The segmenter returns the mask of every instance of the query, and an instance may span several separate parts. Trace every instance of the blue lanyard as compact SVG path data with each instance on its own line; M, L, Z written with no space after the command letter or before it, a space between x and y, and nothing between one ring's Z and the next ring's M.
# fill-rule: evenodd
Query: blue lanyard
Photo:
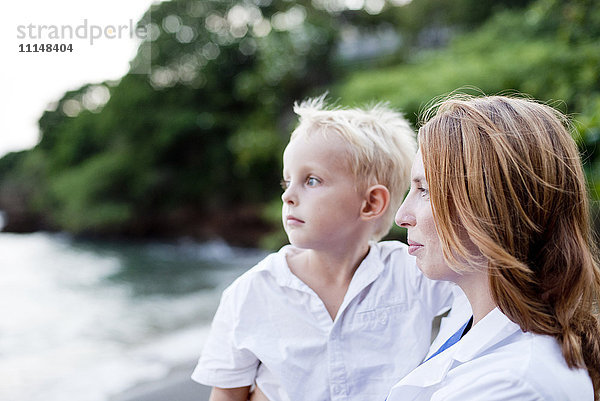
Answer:
M474 317L471 317L463 326L458 329L458 331L453 334L437 351L424 361L425 362L442 352L453 345L459 341L468 329L472 323Z

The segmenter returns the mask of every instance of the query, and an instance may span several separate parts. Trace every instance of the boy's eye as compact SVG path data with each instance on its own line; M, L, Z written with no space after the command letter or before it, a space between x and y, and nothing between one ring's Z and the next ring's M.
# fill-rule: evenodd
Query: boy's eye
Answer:
M289 181L283 179L280 181L280 185L283 190L286 190L289 186Z
M314 177L308 177L306 182L307 186L315 186L321 182L316 178Z

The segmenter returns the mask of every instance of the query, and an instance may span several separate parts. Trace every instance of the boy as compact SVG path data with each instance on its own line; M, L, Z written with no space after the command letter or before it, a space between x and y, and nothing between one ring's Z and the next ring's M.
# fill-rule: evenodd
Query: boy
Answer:
M427 352L430 340L432 319L451 303L451 288L449 284L430 281L422 275L404 244L394 241L377 243L389 230L408 184L411 165L416 149L413 130L401 115L382 106L365 109L326 109L323 96L294 106L301 122L292 135L283 157L283 224L290 243L244 274L225 290L213 321L211 332L192 378L203 384L213 386L211 400L247 400L252 384L257 388L251 399L265 398L271 401L383 400L393 384L419 364Z

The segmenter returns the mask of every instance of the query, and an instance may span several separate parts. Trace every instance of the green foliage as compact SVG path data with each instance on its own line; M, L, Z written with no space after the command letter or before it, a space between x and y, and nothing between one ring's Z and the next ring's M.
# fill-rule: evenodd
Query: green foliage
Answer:
M261 248L274 250L278 249L285 244L289 243L287 236L282 225L282 203L280 198L273 198L263 209L263 218L270 223L275 228L269 233L268 233L261 238L259 244Z
M332 92L345 103L352 104L384 99L401 109L416 123L418 117L432 100L462 87L475 87L487 94L521 92L552 104L573 117L577 130L576 137L583 153L592 188L600 186L600 163L598 149L600 133L600 69L600 43L597 27L592 26L600 15L600 4L583 1L564 2L545 0L534 3L526 13L500 12L477 31L459 36L445 49L421 52L408 63L389 68L356 73L350 76ZM565 15L571 16L572 24L562 20ZM579 18L584 26L589 25L586 29L579 29Z
M8 228L18 232L27 231L45 226L44 216L37 213L37 206L43 198L43 191L46 175L46 157L38 150L32 150L10 153L4 156L0 161L0 201L3 211L9 212Z
M544 100L561 100L560 108L574 116L589 177L600 177L599 153L600 129L600 8L593 0L506 0L500 1L462 0L451 2L420 0L398 7L399 1L363 2L363 10L349 10L343 3L323 0L210 0L172 0L153 5L139 23L149 27L150 37L142 43L127 75L117 82L92 83L62 96L53 111L46 111L40 119L41 142L33 149L0 158L0 208L38 214L49 226L78 233L139 234L218 232L220 215L246 216L251 225L258 221L244 214L268 204L260 219L280 228L279 180L281 168L281 152L294 125L293 101L329 90L345 104L386 100L405 111L414 123L420 110L433 98L465 85L477 86L488 94L514 89ZM361 37L382 31L396 33L401 44L395 53L357 62L340 50L340 42L354 36L362 47ZM271 249L286 241L280 229L264 239L263 244ZM361 67L388 66L357 72ZM209 220L213 226L195 230ZM402 230L392 232L392 237L404 236ZM595 186L600 194L600 180L595 178Z
M69 231L76 232L83 232L93 229L100 232L112 229L117 225L131 217L132 213L132 206L127 201L127 179L129 170L129 154L123 153L102 153L71 169L58 176L52 176L49 185L49 194L58 206L54 214L55 223Z
M139 23L150 27L150 38L142 43L129 73L118 82L89 85L65 94L54 110L45 112L40 120L41 140L34 152L43 159L44 169L38 180L32 172L27 181L36 186L35 192L22 186L21 192L33 199L32 207L46 216L55 227L74 232L118 233L151 231L157 221L183 210L196 210L199 216L232 207L242 200L246 203L267 201L277 192L276 186L264 182L278 182L281 150L285 136L279 133L281 108L287 108L310 87L327 82L331 76L328 66L336 31L328 12L312 7L310 1L290 2L281 0L253 3L249 2L172 0L152 7ZM17 162L9 156L3 163L9 177Z

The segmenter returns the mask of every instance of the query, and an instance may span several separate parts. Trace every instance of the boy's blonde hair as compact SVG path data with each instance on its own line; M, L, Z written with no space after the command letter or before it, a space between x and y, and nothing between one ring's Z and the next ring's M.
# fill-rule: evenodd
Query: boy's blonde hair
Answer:
M370 186L378 184L385 186L390 192L390 202L371 239L379 240L388 233L393 223L393 217L400 204L404 194L409 186L410 172L416 149L415 133L401 113L393 110L386 104L380 103L363 109L355 108L327 107L325 95L294 104L294 111L299 117L299 126L292 132L290 141L302 136L320 134L326 136L337 136L348 144L348 165L356 179L356 187L359 192L365 190Z

